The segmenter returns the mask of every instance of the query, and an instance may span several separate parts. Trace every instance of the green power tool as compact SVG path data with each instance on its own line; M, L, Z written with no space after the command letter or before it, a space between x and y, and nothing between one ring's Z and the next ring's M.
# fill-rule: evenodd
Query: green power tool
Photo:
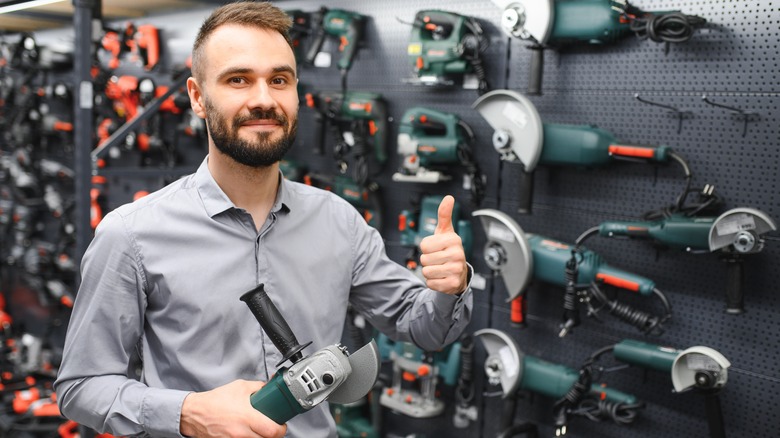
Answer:
M655 163L666 163L673 160L679 163L684 169L686 181L690 181L692 176L686 161L667 146L648 146L628 145L618 142L614 135L605 130L587 125L574 125L543 123L533 103L521 94L510 90L494 90L480 97L472 105L494 129L493 145L503 160L521 163L524 168L523 179L520 184L519 213L530 213L533 189L533 172L537 165L561 166L587 168L604 166L618 159Z
M346 85L347 75L351 67L363 36L366 17L354 12L338 9L328 9L323 6L315 16L316 28L313 41L306 55L307 62L316 64L315 60L321 49L327 35L337 38L339 43L338 50L343 53L337 64L342 76L342 91L346 91Z
M763 234L777 230L776 224L766 213L752 208L736 208L725 212L717 217L703 217L689 216L684 213L675 213L652 221L607 221L583 234L577 241L582 243L588 235L597 233L602 236L611 237L624 237L651 240L661 245L694 253L717 253L728 265L726 300L726 313L739 314L744 311L744 275L743 268L744 256L761 252L764 247Z
M279 424L283 424L299 414L304 413L325 400L343 404L351 403L364 397L372 388L379 375L380 362L378 346L374 340L350 355L344 346L336 344L321 349L309 356L303 357L302 350L312 343L300 345L289 326L264 289L264 284L258 286L242 295L241 300L245 302L266 333L271 339L283 358L276 373L261 389L251 395L250 400L253 407ZM292 364L289 368L281 366L288 359Z
M627 424L633 421L644 404L638 401L634 396L598 383L590 383L573 389L580 380L578 371L564 365L552 363L523 353L513 338L501 331L489 327L475 332L474 336L480 340L488 355L484 367L490 384L501 386L503 398L511 402L514 395L521 389L555 399L572 398L577 409L566 410L561 413L556 405L556 422L558 422L560 436L565 433L566 415L575 413L596 421L608 418L614 420L616 424ZM514 413L514 409L508 409L504 412Z
M435 195L422 197L417 211L403 210L399 215L399 231L401 235L401 245L414 248L412 252L407 258L406 267L419 273L417 260L419 253L419 244L425 237L434 234L438 221L438 207L445 196ZM473 244L473 234L470 220L461 217L461 205L456 201L453 208L452 221L456 232L462 240L462 243L467 259L470 255Z
M484 194L485 188L484 176L473 157L471 145L474 140L474 130L456 115L422 107L413 107L406 110L400 122L397 140L398 153L404 157L401 169L392 176L394 182L435 183L452 179L448 172L454 165L459 164L465 168L463 188L470 188L474 205L479 205Z
M529 48L533 50L530 69L531 73L528 90L528 94L541 94L544 57L543 50L547 46L560 47L566 45L579 43L594 44L606 44L613 43L633 32L641 39L649 39L659 42L672 43L684 42L691 38L694 27L702 25L707 21L699 17L686 15L676 11L645 12L631 5L626 0L493 0L494 4L502 10L501 27L508 36L532 42Z
M381 231L383 224L382 219L383 215L382 211L381 192L378 184L374 182L369 182L366 184L360 185L349 177L342 175L331 176L311 172L306 174L303 178L304 183L332 192L348 202L357 209L369 225Z
M627 339L601 349L590 356L580 369L580 374L590 375L593 371L595 363L600 357L611 351L615 359L626 364L670 374L675 393L679 393L691 390L704 394L706 411L711 438L725 438L723 419L718 394L727 382L730 363L721 353L709 347L695 346L684 350Z
M370 145L373 145L374 156L379 167L387 161L386 142L388 131L388 115L385 101L380 93L349 91L351 92L319 92L306 94L306 105L316 111L315 124L316 153L323 155L324 151L326 125L337 131L337 141L333 149L333 154L337 161L339 173L346 174L350 167L347 158L349 154L354 157L352 177L359 184L365 184L369 178L369 167Z
M563 337L575 326L580 324L575 302L582 301L589 305L589 316L596 316L603 307L617 318L645 333L660 334L663 329L662 325L671 315L671 307L667 299L656 287L652 280L619 269L609 265L595 252L538 235L528 234L506 213L491 209L483 209L473 212L473 216L480 218L487 240L483 253L486 264L503 279L510 301L523 298L530 281L534 279L567 288L564 298L564 318L559 336ZM604 284L638 293L643 296L656 296L662 303L665 310L664 316L655 316L609 298L597 287ZM521 320L516 322L523 325L525 318L520 314ZM573 253L576 264L572 266ZM594 304L601 305L598 309Z
M461 342L455 342L437 352L426 352L408 342L394 342L385 336L381 334L378 338L378 343L382 359L393 361L393 373L391 385L383 391L379 400L382 405L392 410L414 418L429 418L442 414L445 409L445 403L436 396L439 382L451 387L457 383L461 364Z
M439 10L421 10L416 13L412 27L412 32L407 49L407 53L417 77L404 80L408 83L442 87L447 87L459 84L468 87L464 76L473 74L476 78L476 88L481 95L490 90L482 60L482 52L487 48L487 41L484 37L482 27L476 19L451 12Z

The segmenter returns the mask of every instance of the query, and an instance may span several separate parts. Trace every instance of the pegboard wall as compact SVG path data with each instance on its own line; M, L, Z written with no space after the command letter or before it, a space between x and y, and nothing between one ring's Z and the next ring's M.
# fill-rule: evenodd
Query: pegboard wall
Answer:
M668 145L687 160L693 175L692 187L713 185L724 200L722 211L738 207L753 207L780 221L780 144L778 58L780 6L776 1L695 0L661 1L631 1L633 5L649 11L679 10L708 20L689 42L669 46L628 37L612 45L585 45L545 51L543 95L529 96L544 122L599 126L629 144ZM494 131L471 106L478 96L475 90L459 88L440 89L414 86L402 81L414 74L407 53L412 21L417 10L440 9L478 18L490 43L483 56L491 88L526 91L531 55L526 42L509 38L499 29L501 11L489 1L441 0L374 2L335 0L326 5L367 15L365 36L348 76L349 90L380 92L387 101L389 114L388 163L373 176L381 191L384 223L382 230L390 257L402 263L409 249L401 246L395 219L420 194L454 194L468 215L477 208L494 208L510 214L525 231L572 243L581 233L605 220L638 220L644 212L670 205L683 189L684 181L680 167L623 162L597 169L541 168L536 171L533 214L518 215L520 166L500 160L490 141ZM677 251L658 251L646 242L592 238L587 245L615 266L654 280L672 303L673 315L661 337L647 337L605 315L602 323L587 317L569 336L558 338L564 290L535 281L527 292L529 324L523 329L511 325L506 288L483 261L484 232L474 220L475 244L470 260L477 273L486 280L484 288L474 292L475 304L470 330L492 327L511 335L526 354L576 369L594 351L628 338L682 349L701 344L721 352L731 363L726 386L720 395L727 437L747 437L777 433L780 424L775 408L780 404L780 290L780 233L768 234L764 251L747 259L745 267L745 314L725 314L725 265L714 255L692 255ZM411 106L427 107L459 115L475 132L474 156L487 178L486 196L479 207L469 204L469 191L462 187L460 178L434 185L395 182L390 178L403 160L396 152L397 120ZM696 393L673 394L670 375L630 368L600 375L609 385L634 395L646 404L635 423L624 426L577 417L570 420L568 437L633 437L708 436L704 397ZM477 420L464 430L452 426L452 402L443 416L423 420L385 414L386 436L497 436L503 401L481 372L486 353L476 347ZM173 66L186 58L198 25L210 10L194 10L143 19L161 28L166 60ZM301 106L298 140L289 156L316 172L335 173L334 160L311 153L315 146L313 110ZM553 436L552 400L539 396L520 397L513 421L536 423L542 436ZM299 76L304 91L339 90L340 78L337 68L303 66ZM111 204L126 203L138 177L115 172ZM316 11L322 4L312 1L278 1L281 8ZM624 297L627 302L643 308L654 305L636 297ZM327 40L323 50L338 58L334 42ZM145 175L152 185L166 182L161 175ZM192 152L194 166L204 151ZM732 110L712 105L707 101L729 106ZM42 36L57 39L57 33Z

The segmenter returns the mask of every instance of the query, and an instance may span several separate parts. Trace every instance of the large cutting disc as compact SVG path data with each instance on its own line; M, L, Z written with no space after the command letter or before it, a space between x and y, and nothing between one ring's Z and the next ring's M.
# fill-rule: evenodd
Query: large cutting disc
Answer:
M478 111L494 130L498 134L508 135L508 145L517 160L521 161L527 172L533 171L539 160L543 145L543 127L541 119L533 103L521 94L510 90L494 90L483 95L475 101L472 107Z
M549 40L552 31L554 20L554 0L493 0L493 3L503 11L501 19L501 26L503 31L510 36L523 39L531 39L537 43L542 44L546 44Z
M346 404L354 402L365 396L373 387L379 375L380 367L381 363L379 350L375 340L372 341L347 357L351 368L351 372L345 381L328 396L328 401L340 404Z
M474 336L482 342L488 355L485 364L485 371L491 384L501 384L502 392L504 398L516 392L519 388L522 381L523 369L523 359L524 355L512 338L505 333L495 329L487 328L475 332Z
M484 250L485 261L493 269L499 272L504 282L509 295L508 301L513 300L524 292L533 274L533 254L525 234L520 226L506 213L492 209L482 209L473 212L472 216L479 217L488 240Z
M738 252L758 252L760 248L760 242L750 242L751 236L757 237L771 231L775 231L777 227L773 220L766 214L758 210L750 208L735 208L724 213L717 218L710 229L709 240L710 251L715 251L733 244Z

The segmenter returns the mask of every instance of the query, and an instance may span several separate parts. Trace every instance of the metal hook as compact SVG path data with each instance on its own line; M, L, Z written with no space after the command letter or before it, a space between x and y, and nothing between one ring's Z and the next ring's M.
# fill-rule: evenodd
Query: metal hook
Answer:
M732 112L733 116L744 121L743 134L741 135L745 138L747 130L748 122L752 120L758 120L760 116L756 113L751 111L746 111L739 108L733 107L718 103L709 100L706 94L702 95L702 100L706 103L710 105L726 109Z
M683 119L692 117L692 112L688 111L682 111L675 107L668 105L662 104L644 99L640 97L639 93L635 93L634 96L635 99L643 103L667 109L673 112L673 116L678 118L678 128L677 133L679 134L681 131Z

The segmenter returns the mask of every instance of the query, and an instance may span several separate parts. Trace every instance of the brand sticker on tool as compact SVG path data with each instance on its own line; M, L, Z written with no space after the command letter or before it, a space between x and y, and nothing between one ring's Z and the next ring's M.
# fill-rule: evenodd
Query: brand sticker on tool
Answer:
M737 214L729 218L723 220L716 224L716 230L719 236L734 234L740 231L751 230L756 229L756 223L753 215L742 213L744 214Z
M510 379L516 375L519 368L519 364L516 361L511 349L507 346L504 346L498 350L499 356L504 367L503 371Z
M521 129L525 129L528 122L526 114L520 107L516 105L511 102L506 102L503 109L502 113L506 118L510 120L515 124Z
M508 229L501 225L491 224L488 229L488 237L492 239L500 240L508 242L515 242L515 238L513 234Z
M686 361L686 365L689 369L694 370L719 371L721 370L721 366L712 358L703 354L690 354L685 357Z

